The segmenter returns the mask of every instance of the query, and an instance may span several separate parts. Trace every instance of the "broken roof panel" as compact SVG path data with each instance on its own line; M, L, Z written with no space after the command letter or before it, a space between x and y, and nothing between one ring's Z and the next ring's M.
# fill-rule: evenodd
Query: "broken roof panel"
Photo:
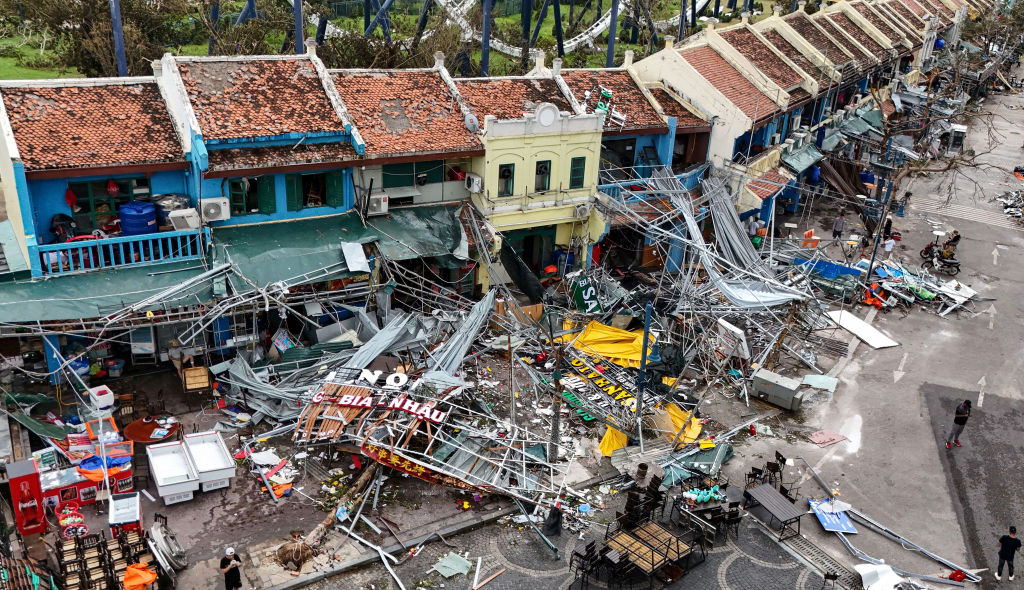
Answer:
M750 180L747 184L747 188L756 196L762 200L769 197L783 189L789 182L790 179L774 170L768 170L759 179Z
M668 116L676 118L676 126L677 130L696 128L710 128L710 123L697 115L681 103L684 102L682 98L664 88L658 87L650 87L649 90L660 105L664 113Z
M59 86L3 86L0 90L22 161L27 171L180 163L184 167L184 154L156 83L150 79L129 83L114 82L107 84L84 82L79 86L72 82Z
M539 78L489 78L487 79L456 79L456 84L458 92L483 124L485 117L490 115L500 119L522 119L526 113L532 113L539 104L546 102L554 104L559 110L572 113L573 109L553 79Z
M703 77L754 122L770 116L776 111L777 107L770 97L758 89L711 47L703 46L680 51L680 55Z
M266 59L198 59L178 58L176 62L181 78L205 139L209 140L249 138L312 133L344 133L346 129L329 98L317 69L308 58Z
M720 36L758 68L763 73L779 86L788 91L803 82L803 77L774 53L769 46L764 43L752 32L744 26L720 32Z
M209 151L209 167L205 177L227 176L229 172L273 168L287 168L301 166L313 166L330 167L361 159L349 142L327 143L278 146L269 147L222 149Z
M365 143L368 157L408 153L468 151L482 149L477 135L468 130L458 103L439 72L435 70L378 70L374 71L332 71L335 85L346 107Z
M668 129L665 122L628 71L617 69L581 69L577 70L562 70L562 77L577 100L587 112L593 112L601 98L601 88L612 91L611 108L625 116L625 124L620 126L610 117L605 118L605 128L609 130L636 131L641 129L657 133Z

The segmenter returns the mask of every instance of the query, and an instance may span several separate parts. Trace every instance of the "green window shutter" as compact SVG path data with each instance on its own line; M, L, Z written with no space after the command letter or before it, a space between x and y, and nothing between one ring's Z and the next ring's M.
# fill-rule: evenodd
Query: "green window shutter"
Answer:
M298 211L302 209L302 183L301 176L297 174L290 174L285 177L287 210L290 211Z
M577 157L571 159L570 176L570 181L569 188L572 189L582 188L584 185L586 157Z
M413 163L403 163L399 164L394 164L384 165L382 168L383 177L382 182L382 188L388 188L412 186L414 184L415 166Z
M445 177L445 165L443 160L429 161L416 163L416 174L426 174L426 182L429 184L443 182Z
M342 207L344 203L343 175L341 171L331 172L326 174L326 205L330 207Z
M261 214L272 214L276 212L276 202L275 177L271 175L264 175L257 178L257 197L259 210Z

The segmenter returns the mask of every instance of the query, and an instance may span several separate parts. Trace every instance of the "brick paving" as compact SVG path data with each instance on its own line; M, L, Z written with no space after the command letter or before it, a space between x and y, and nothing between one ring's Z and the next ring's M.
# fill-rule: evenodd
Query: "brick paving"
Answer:
M604 525L594 524L584 539L568 531L553 540L560 549L562 558L555 562L551 551L541 543L532 528L495 524L447 540L456 548L434 542L424 547L420 554L393 567L408 590L419 588L464 588L472 584L473 570L466 576L459 575L446 579L430 569L435 562L451 550L465 556L475 565L477 557L483 557L481 580L502 568L506 571L488 584L486 590L522 590L526 589L581 590L581 583L572 579L569 570L569 557L576 545L603 538ZM756 523L745 518L738 533L709 551L705 562L694 566L688 574L667 588L673 589L696 588L703 590L818 590L822 584L821 576L788 553ZM398 588L382 565L375 564L308 586L316 590L343 588L354 590L381 590ZM639 578L626 581L622 587L633 590L647 587L647 581ZM601 589L609 587L603 580L591 581L588 587Z

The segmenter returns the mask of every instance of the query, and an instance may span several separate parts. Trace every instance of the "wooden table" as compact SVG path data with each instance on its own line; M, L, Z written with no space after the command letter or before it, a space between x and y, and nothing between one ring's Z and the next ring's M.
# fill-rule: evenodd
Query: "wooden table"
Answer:
M616 550L627 557L627 559L647 575L652 575L655 570L668 563L668 556L650 547L637 538L624 531L618 531L607 540L607 545Z
M772 486L763 484L744 490L744 496L747 506L763 506L770 516L770 522L776 520L780 522L779 541L798 535L800 531L800 519L805 513L799 509Z
M155 443L167 440L175 436L181 427L180 423L176 422L166 427L168 431L166 435L161 437L155 438L152 436L154 431L161 428L166 428L159 425L158 420L169 417L170 416L153 416L153 417L142 418L135 420L124 427L123 434L126 439L142 444L148 444Z
M632 531L632 534L650 546L664 553L670 562L677 562L691 553L692 548L654 521L648 521Z

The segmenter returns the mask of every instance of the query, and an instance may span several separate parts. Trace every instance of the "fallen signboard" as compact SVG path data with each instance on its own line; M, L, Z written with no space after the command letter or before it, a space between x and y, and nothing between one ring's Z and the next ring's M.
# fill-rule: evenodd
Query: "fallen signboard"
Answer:
M830 503L826 500L821 500L807 499L809 506L823 527L824 531L856 534L857 530L848 516L843 512L832 512L825 510L822 506Z

